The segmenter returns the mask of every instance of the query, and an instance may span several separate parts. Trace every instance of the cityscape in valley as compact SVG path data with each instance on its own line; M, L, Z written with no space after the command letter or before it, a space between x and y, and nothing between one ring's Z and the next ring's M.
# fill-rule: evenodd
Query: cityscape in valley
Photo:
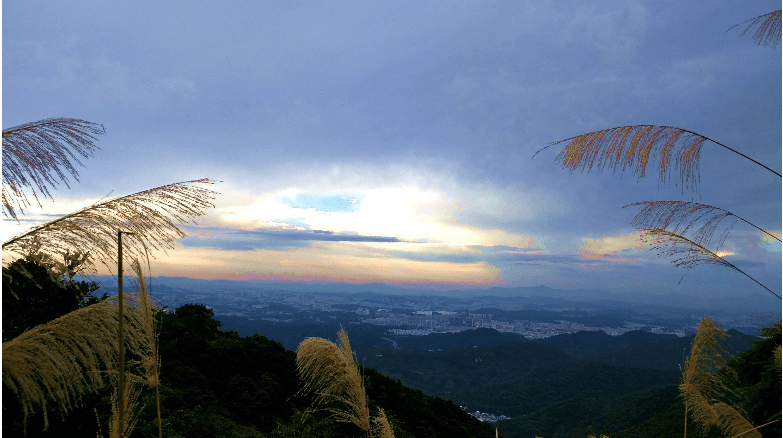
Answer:
M634 343L658 342L660 351L651 348L652 354L668 360L654 378L659 384L677 381L677 367L703 316L707 314L722 328L735 334L739 345L746 339L758 339L759 329L775 322L775 303L763 296L751 295L708 306L676 294L654 297L644 303L599 291L570 291L542 287L509 289L440 291L398 288L382 285L274 283L196 280L184 278L154 277L148 286L154 299L169 313L185 304L201 304L212 310L223 331L236 331L241 336L262 335L281 343L287 350L296 350L300 342L309 337L320 337L337 341L336 332L344 328L350 337L352 347L366 365L402 380L405 384L453 401L465 412L482 421L497 424L527 417L530 411L509 411L509 406L488 403L474 394L455 395L445 389L450 384L429 386L428 380L438 373L438 360L449 362L454 358L440 358L411 375L409 360L419 363L427 357L411 359L410 354L449 354L460 349L475 349L475 366L495 366L484 360L494 347L511 350L508 345L533 342L566 350L604 349L613 344L614 363L621 358L638 354L630 351ZM111 278L102 278L103 289L111 292ZM623 366L644 368L650 366L632 362ZM588 354L584 360L602 360ZM460 371L455 378L465 377Z
M162 305L171 310L183 304L194 303L204 304L214 310L215 317L230 327L233 322L243 321L244 332L255 326L260 335L268 325L317 326L336 322L346 327L353 325L371 326L388 335L389 342L400 337L459 332L479 328L490 328L499 332L517 334L529 339L540 339L558 335L583 331L601 331L614 337L635 330L681 337L694 334L701 318L706 312L726 330L733 328L750 335L758 336L758 329L775 321L775 302L761 295L749 295L708 307L698 303L690 303L679 295L661 296L659 303L626 300L619 296L614 299L593 299L600 291L588 291L575 295L573 291L552 289L544 287L507 289L497 288L492 291L427 291L398 288L382 285L331 284L326 285L278 284L231 281L211 281L161 277L152 279L152 296Z

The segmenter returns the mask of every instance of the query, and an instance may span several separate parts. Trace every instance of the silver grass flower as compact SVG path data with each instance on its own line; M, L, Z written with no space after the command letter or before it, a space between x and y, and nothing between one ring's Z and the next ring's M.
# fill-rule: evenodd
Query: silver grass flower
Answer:
M690 269L700 265L709 264L714 264L730 268L746 276L764 288L777 297L781 299L781 296L774 292L754 278L749 275L722 257L697 243L688 239L683 236L676 233L660 229L649 229L643 231L640 238L654 250L660 250L659 255L664 256L674 257L673 264L677 267L682 267Z
M83 166L76 155L89 158L97 147L94 143L97 135L105 134L104 126L83 120L64 118L51 118L36 122L17 126L3 131L2 168L3 179L2 192L3 214L17 220L16 209L24 213L24 209L30 205L24 190L29 189L40 206L39 195L51 199L50 189L55 187L60 181L69 187L68 174L78 182L78 173L71 161Z
M708 247L715 231L723 220L729 218L734 220L723 232L718 241L717 248L722 245L729 231L738 220L750 225L776 240L781 241L779 237L728 211L710 205L692 202L680 201L645 201L626 205L622 208L641 207L630 223L639 230L650 229L668 229L673 226L673 232L684 236L691 230L697 227L692 240L702 246Z
M716 327L709 318L704 317L700 323L689 355L682 373L683 381L680 386L680 395L683 399L686 409L686 417L689 412L694 421L702 425L702 436L706 436L710 426L718 426L725 435L733 437L741 434L748 437L761 438L760 434L756 429L744 416L738 407L727 404L724 400L728 397L736 395L729 389L728 383L735 377L726 365L728 353L718 344L719 339L728 337L727 333Z
M46 427L48 423L46 411L46 396L51 397L59 406L63 416L76 404L80 402L82 393L102 387L106 371L116 370L118 362L118 351L116 341L118 336L119 316L115 304L109 301L102 302L82 308L29 330L2 345L2 357L3 383L20 398L26 419L36 407L41 405ZM149 350L148 339L145 335L141 313L137 307L131 306L124 316L127 333L127 351L141 353Z
M354 424L364 431L367 437L372 437L372 427L366 397L363 378L356 363L345 331L341 330L338 335L340 340L339 346L323 338L308 338L301 342L297 349L296 363L302 386L302 392L315 394L312 410L324 409L331 413L336 421ZM322 408L325 404L330 407Z
M55 258L67 252L90 251L90 256L85 265L94 273L97 263L103 264L111 273L116 265L118 229L128 233L123 244L123 250L128 262L147 256L147 249L171 249L175 240L186 235L175 223L192 222L194 218L204 214L204 209L211 207L216 192L203 186L214 184L209 178L171 184L100 202L33 228L10 239L2 244L2 250L20 256L36 251L48 254Z
M659 183L669 182L672 164L675 172L679 172L681 190L690 188L693 193L699 193L699 168L701 148L705 142L709 141L725 148L761 166L779 176L781 174L737 151L705 136L683 129L669 126L651 125L633 125L606 129L588 133L554 142L537 151L534 157L543 150L562 143L566 143L565 147L556 158L563 166L571 171L589 172L594 169L599 172L606 168L623 173L628 169L637 175L639 181L645 177L648 163L658 161Z
M781 10L764 14L731 27L726 32L742 24L750 22L740 35L741 37L750 32L756 28L752 38L754 43L758 46L763 46L775 48L780 44L781 38Z

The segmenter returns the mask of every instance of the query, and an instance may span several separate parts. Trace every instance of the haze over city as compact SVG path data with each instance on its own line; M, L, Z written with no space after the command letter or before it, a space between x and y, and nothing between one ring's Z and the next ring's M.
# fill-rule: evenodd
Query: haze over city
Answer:
M85 2L4 3L3 18L3 128L52 117L71 117L103 124L107 134L98 137L99 150L78 169L80 178L51 192L55 200L32 206L18 221L4 218L3 241L28 227L87 206L106 196L123 195L166 184L203 178L218 180L214 209L182 228L190 235L151 261L152 276L316 283L377 283L444 290L545 286L561 289L596 289L640 295L670 293L707 297L765 296L774 310L781 302L741 273L723 266L705 265L688 270L671 266L672 259L643 245L631 221L637 209L622 206L640 201L683 200L715 205L781 235L781 178L709 141L702 147L699 193L682 187L676 174L661 184L655 168L641 182L633 172L569 172L554 160L564 144L535 153L552 142L602 129L641 124L676 126L716 140L781 171L781 51L756 47L737 24L780 7L779 2L570 1L560 2L244 2L195 6L187 2ZM710 248L778 294L781 290L781 244L739 221L719 248Z

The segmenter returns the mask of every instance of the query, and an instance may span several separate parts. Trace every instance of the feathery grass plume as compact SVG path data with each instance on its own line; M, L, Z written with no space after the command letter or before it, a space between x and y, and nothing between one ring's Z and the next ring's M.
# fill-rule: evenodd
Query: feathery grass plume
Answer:
M90 249L91 257L86 263L88 270L95 272L95 263L102 263L110 272L115 272L117 248L117 229L129 232L124 243L124 252L129 264L133 259L145 257L147 247L164 250L173 248L173 241L186 235L175 223L192 222L194 218L204 214L203 209L214 206L210 202L217 192L197 184L215 184L211 179L202 179L171 184L97 203L24 232L3 243L2 250L23 255L28 247L37 246L43 252L51 254L61 254L67 251Z
M374 433L377 438L395 438L391 425L383 409L379 407L379 411L378 415L373 418L373 429Z
M331 413L336 421L354 424L364 431L367 437L373 437L363 378L354 359L346 332L342 329L338 334L340 343L338 346L328 340L320 338L308 338L301 342L297 349L296 363L302 386L301 393L311 393L316 396L311 410L325 410Z
M705 436L711 426L718 426L727 436L734 436L740 433L750 437L762 437L746 419L738 408L730 406L724 399L737 397L729 388L728 382L734 377L730 369L726 365L728 354L719 344L719 340L728 337L727 333L715 326L709 318L705 317L700 322L690 353L685 363L685 368L682 373L683 381L680 387L680 396L684 399L686 419L689 411L693 420L702 425L702 436Z
M18 126L3 131L2 168L3 179L2 192L3 214L16 219L16 207L24 214L24 209L30 205L23 189L29 188L40 207L37 189L43 197L52 199L49 188L53 188L61 181L70 188L66 172L78 182L78 173L71 161L83 166L74 153L86 158L90 157L97 148L94 144L96 140L95 136L105 134L103 126L83 120L64 118L52 118Z
M690 188L694 194L699 192L699 164L701 148L705 141L710 141L754 162L779 176L781 174L737 151L705 136L680 128L656 125L631 125L633 126L616 127L588 133L554 142L537 151L534 156L545 149L563 143L567 144L555 159L572 172L578 169L582 172L599 171L609 166L615 173L619 168L622 175L626 169L630 169L638 175L638 181L645 177L648 163L657 158L659 166L659 183L667 182L670 174L671 161L674 160L674 171L679 170L681 189Z
M131 375L125 382L125 388L123 394L123 400L119 400L118 382L114 381L115 389L111 397L112 413L109 426L109 438L129 438L138 420L138 416L140 409L136 409L141 392L142 383L137 376ZM124 409L125 415L124 424L120 424L119 415L119 404L124 403Z
M779 237L730 212L710 205L692 202L680 201L645 201L626 205L622 208L641 207L632 220L631 224L640 230L649 229L666 229L673 225L673 233L684 235L698 224L703 224L695 231L693 241L702 246L708 246L716 229L721 222L729 216L735 220L726 228L719 239L717 247L722 245L729 231L738 220L745 222L776 240L781 241Z
M695 242L690 240L679 234L661 229L648 229L642 231L641 239L647 243L653 249L662 251L658 255L677 257L671 262L677 267L683 267L689 269L705 264L715 264L728 267L746 276L764 288L777 297L781 299L781 296L774 292L754 278L720 256Z
M763 46L776 47L781 42L781 9L756 17L733 26L724 32L725 33L742 24L750 22L740 35L740 38L750 31L755 27L758 27L752 37L754 42L758 46Z
M160 380L159 376L160 368L160 360L157 347L158 335L155 315L160 311L159 307L153 305L150 297L148 296L144 277L141 265L137 259L131 265L131 270L139 282L138 303L142 325L146 339L146 345L147 349L141 356L141 366L144 373L142 380L144 384L155 389L156 393L156 400L159 431L159 437L162 437L162 425L159 388L160 390ZM131 412L129 409L124 412Z
M56 400L63 416L76 404L80 402L82 393L96 389L103 385L104 370L115 370L118 362L117 342L119 320L116 307L108 300L77 310L27 331L2 345L2 357L3 381L20 399L26 419L33 412L35 405L40 405L43 409L45 427L49 427L46 411L46 394ZM125 316L125 326L129 332L128 351L143 351L145 340L142 329L142 322L138 311L128 311Z

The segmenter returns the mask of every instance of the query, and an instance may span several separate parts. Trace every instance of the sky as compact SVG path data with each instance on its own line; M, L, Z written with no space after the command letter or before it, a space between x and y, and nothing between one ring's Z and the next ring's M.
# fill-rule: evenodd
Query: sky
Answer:
M152 275L236 280L383 283L432 288L545 286L568 289L600 289L643 294L676 293L721 296L768 294L776 307L780 301L742 274L722 266L674 267L671 258L642 244L631 222L636 209L622 206L639 201L680 200L716 205L775 233L781 230L781 177L712 143L705 143L700 159L700 193L657 180L655 167L641 182L630 172L570 172L555 160L563 145L535 152L553 142L605 128L641 124L674 126L702 134L781 171L781 50L757 46L734 25L780 8L777 1L428 1L362 2L240 1L196 6L193 2L5 2L2 11L2 128L53 117L78 118L102 124L107 132L96 142L100 149L79 168L79 181L52 191L54 199L27 211L22 221L3 220L3 240L35 224L73 211L106 196L119 196L175 182L206 178L218 180L215 208L183 228L189 235L152 262ZM717 250L730 262L780 295L781 288L781 245L740 221Z

